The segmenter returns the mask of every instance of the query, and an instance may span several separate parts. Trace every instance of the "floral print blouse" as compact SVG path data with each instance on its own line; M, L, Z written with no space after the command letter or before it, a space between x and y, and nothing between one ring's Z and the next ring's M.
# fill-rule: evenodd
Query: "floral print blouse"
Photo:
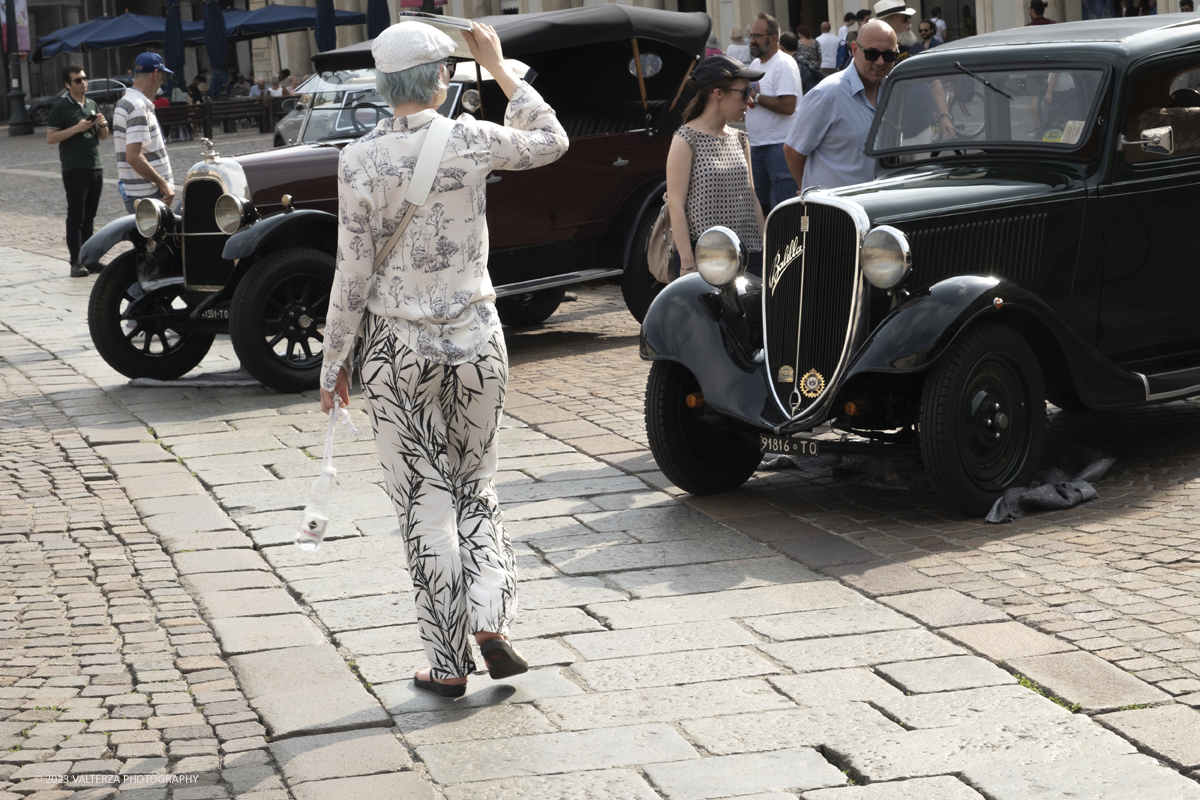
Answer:
M401 118L382 119L374 130L346 146L339 159L339 225L335 274L326 321L321 386L333 391L338 370L349 357L366 311L388 320L400 341L422 357L451 366L473 359L500 327L494 304L495 294L487 269L489 245L486 217L486 178L492 170L526 170L553 163L568 150L568 138L551 107L524 81L509 100L503 126L463 115L456 121L426 204L416 211L406 231L375 274L371 273L377 247L383 248L405 212L403 196L436 110L430 109Z

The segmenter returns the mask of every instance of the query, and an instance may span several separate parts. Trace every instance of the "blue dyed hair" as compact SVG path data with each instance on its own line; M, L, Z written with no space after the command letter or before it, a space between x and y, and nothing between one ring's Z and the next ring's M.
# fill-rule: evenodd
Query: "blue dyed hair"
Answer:
M439 94L448 88L447 84L441 80L440 70L442 61L419 65L397 72L388 73L377 70L377 91L387 104L392 107L407 103L416 103L427 104L432 103Z

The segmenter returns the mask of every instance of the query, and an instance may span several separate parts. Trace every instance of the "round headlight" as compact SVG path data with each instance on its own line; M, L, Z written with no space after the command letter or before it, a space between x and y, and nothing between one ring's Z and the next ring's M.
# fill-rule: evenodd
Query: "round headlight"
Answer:
M908 275L911 267L911 253L906 236L900 231L890 226L883 225L872 229L865 238L862 250L861 259L863 274L871 284L882 289L891 289L903 282Z
M231 235L237 232L244 225L246 205L243 199L231 194L222 194L215 203L215 220L219 229L226 234Z
M722 288L731 284L745 271L746 263L740 241L733 231L722 226L714 226L703 233L697 242L695 253L697 270L703 279L714 287Z
M136 201L135 208L135 225L140 235L147 239L153 237L164 223L166 216L172 213L166 205L157 199L149 198L141 198Z

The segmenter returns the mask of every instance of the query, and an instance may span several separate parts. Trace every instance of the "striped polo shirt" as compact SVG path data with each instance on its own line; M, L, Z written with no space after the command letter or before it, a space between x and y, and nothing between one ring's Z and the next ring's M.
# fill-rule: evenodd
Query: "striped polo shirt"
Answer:
M153 103L137 89L130 87L116 104L111 127L115 143L119 179L122 183L126 194L131 197L142 197L155 195L158 191L157 187L137 173L126 161L126 148L128 144L142 143L142 153L153 168L169 184L174 184L168 153L161 130L155 115Z

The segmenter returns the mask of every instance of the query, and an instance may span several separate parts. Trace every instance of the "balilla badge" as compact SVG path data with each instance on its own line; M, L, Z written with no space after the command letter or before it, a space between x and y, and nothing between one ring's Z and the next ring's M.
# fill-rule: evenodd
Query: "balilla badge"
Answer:
M783 274L789 265L803 254L805 248L800 243L799 237L795 237L782 251L777 253L774 260L773 269L769 281L769 288L772 295Z

